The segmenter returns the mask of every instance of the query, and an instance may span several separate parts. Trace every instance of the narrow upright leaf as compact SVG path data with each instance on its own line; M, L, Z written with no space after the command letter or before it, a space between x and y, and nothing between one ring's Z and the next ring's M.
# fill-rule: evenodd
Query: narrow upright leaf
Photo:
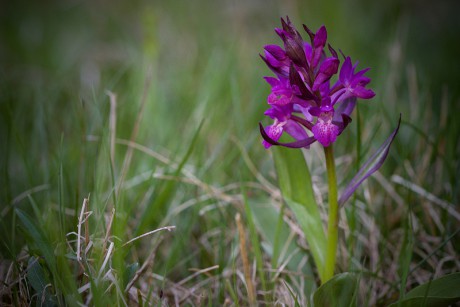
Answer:
M342 193L340 197L338 202L340 207L344 205L344 204L361 184L367 178L381 167L387 156L391 145L399 129L401 120L401 116L400 116L397 127L374 154L369 158L350 182Z
M303 231L320 275L322 278L326 254L326 238L323 227L318 206L316 202L312 186L310 173L301 150L293 150L281 147L275 147L273 149L280 190L285 201L294 214Z

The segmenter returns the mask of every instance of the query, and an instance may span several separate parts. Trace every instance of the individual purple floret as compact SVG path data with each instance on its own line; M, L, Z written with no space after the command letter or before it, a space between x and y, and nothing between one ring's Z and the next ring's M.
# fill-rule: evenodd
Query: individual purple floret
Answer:
M376 94L365 86L370 82L370 78L363 76L369 68L354 73L358 63L352 65L350 57L346 56L339 73L340 61L336 51L328 44L330 56L326 56L327 31L323 25L315 34L306 25L302 26L310 38L310 42L304 41L287 16L286 20L281 19L282 29L274 29L284 43L284 49L276 45L268 45L264 47L264 54L260 56L277 77L264 77L272 88L267 100L270 107L264 114L273 119L274 123L264 128L260 123L260 130L264 140L263 145L267 148L273 145L279 145L294 148L307 147L316 141L327 147L333 143L351 121L350 115L354 108L357 98L366 99L372 98ZM278 142L284 131L293 137L296 141L288 143L282 143ZM338 74L337 81L331 86L331 78Z

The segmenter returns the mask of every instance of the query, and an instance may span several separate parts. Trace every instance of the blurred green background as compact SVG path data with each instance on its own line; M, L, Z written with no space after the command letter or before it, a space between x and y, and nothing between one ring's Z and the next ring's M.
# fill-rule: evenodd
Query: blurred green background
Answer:
M377 95L373 101L362 103L364 109L379 103L395 118L402 112L405 119L417 119L418 100L429 101L430 111L439 116L442 111L440 100L448 99L447 111L451 114L458 112L460 52L459 34L460 22L455 13L460 7L458 1L308 1L234 1L95 1L47 1L38 3L29 1L5 2L1 4L0 53L1 119L2 203L8 202L18 193L39 182L47 181L51 167L49 157L71 146L80 146L84 135L97 134L106 124L109 103L104 91L109 90L118 95L118 120L117 137L129 138L147 75L152 74L139 143L176 152L196 129L200 121L205 119L203 155L213 153L219 145L224 148L229 136L234 136L250 147L255 156L266 157L258 143L257 122L263 120L264 102L268 89L261 77L270 73L257 56L265 44L281 42L272 30L279 25L279 17L288 15L300 29L302 22L315 29L323 23L328 28L330 44L361 63L360 67L371 67L370 76ZM234 175L211 170L223 183ZM231 165L238 156L218 158ZM428 128L437 123L414 122ZM411 89L416 91L416 97L409 98ZM29 174L44 174L42 178Z
M96 220L94 228L102 232L107 222L101 217L115 204L119 205L120 221L113 232L124 240L167 223L180 225L172 247L159 260L165 273L185 277L190 266L205 267L218 263L222 268L230 266L224 249L233 239L227 239L226 226L234 230L233 217L238 209L218 197L200 201L204 187L148 177L153 174L174 174L174 168L136 150L126 176L127 186L118 199L112 199L113 189L120 175L127 148L126 144L117 144L114 164L110 163L109 135L110 105L107 90L117 95L116 138L129 141L137 121L140 129L135 141L177 162L186 157L185 168L207 185L233 190L230 184L257 181L245 157L272 183L276 183L271 155L261 145L257 122L269 123L263 115L269 87L261 77L271 74L259 57L265 44L281 44L273 29L280 26L279 18L288 15L300 31L303 23L316 30L322 23L327 27L329 44L360 62L359 68L370 67L371 86L377 94L374 100L359 103L359 116L337 143L337 155L354 159L366 156L381 143L395 126L400 112L404 123L389 158L381 172L385 175L398 174L451 203L458 204L459 186L459 122L455 119L460 110L460 34L460 1L366 1L362 0L330 1L219 0L175 1L2 1L0 5L0 203L2 211L3 257L14 259L26 240L17 232L13 206L29 211L34 203L50 232L57 227L55 217L59 216L61 230L65 233L74 229L83 198L91 194ZM376 203L389 205L376 207L382 232L387 234L403 222L392 219L389 213L396 204L379 189L374 188ZM201 246L202 235L214 229L221 231L213 245L215 254ZM265 202L269 198L263 189L253 189L246 194L251 202ZM184 213L171 216L171 212L195 197L198 204ZM405 202L414 202L414 196L402 188L400 192ZM315 175L321 176L321 162L310 161ZM63 218L62 206L74 213ZM362 144L354 155L358 133ZM351 177L352 173L338 176L341 182ZM137 258L135 251L120 258ZM445 228L454 230L456 223L448 222ZM137 115L144 101L145 107L139 120ZM194 143L193 138L202 121L202 127ZM139 258L146 257L147 251L141 249ZM424 220L423 209L414 207ZM33 201L24 196L32 191ZM312 150L312 157L317 157L317 150Z

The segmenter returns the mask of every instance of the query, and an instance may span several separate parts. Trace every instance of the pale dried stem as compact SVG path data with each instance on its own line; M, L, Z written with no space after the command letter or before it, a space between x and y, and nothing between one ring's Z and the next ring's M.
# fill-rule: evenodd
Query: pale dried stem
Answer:
M77 252L76 250L77 256L77 261L81 262L82 259L81 254L81 237L82 239L81 232L82 224L87 220L87 216L85 219L87 204L88 206L88 198L84 198L80 214L77 227ZM85 231L87 232L86 228ZM86 243L88 242L87 240Z
M182 280L175 284L180 286L183 285L190 280L191 280L197 276L210 271L215 270L219 268L219 265L214 265L214 266L199 270L198 270L191 275Z
M234 197L222 192L222 189L214 187L200 180L191 172L184 167L181 172L186 178L160 174L154 174L154 178L169 180L175 180L196 185L212 196L222 200L239 206L242 202ZM130 148L138 150L177 170L178 164L166 157L147 147L132 141L121 139L116 139L116 143L128 146ZM264 185L261 186L249 183L248 186L262 189L268 193L276 200L280 199L280 194L278 189L272 188L272 185L268 186ZM101 139L97 136L89 135L87 137L87 141L97 141Z
M115 214L115 208L112 208L112 212L106 232L105 237L103 243L103 250L107 249L106 248L107 243L111 232L111 229Z
M102 265L99 271L98 276L98 280L101 277L102 273L107 265L108 262L110 258L114 247L114 243L112 242L111 241L106 255L106 256Z
M271 280L273 282L277 280L279 276L284 270L295 255L297 255L300 250L298 247L294 252L290 253L288 257L284 260L276 271L276 273ZM291 233L292 235L292 232Z
M254 164L250 158L247 152L241 143L236 137L232 136L231 140L237 145L247 166L251 172L257 179L260 183L269 188L272 190L276 190L276 187L275 187L259 172Z
M126 291L127 293L134 284L140 277L145 270L152 264L155 257L155 252L157 248L157 246L154 246L154 247L146 260L143 264L136 272L133 278L128 284L125 289L125 293Z
M86 203L85 214L86 216L84 220L85 230L85 245L87 246L90 241L89 234L89 216L90 216L92 212L90 211L89 210L90 203L89 200L89 195L87 199L86 198Z
M139 239L155 233L161 231L166 230L170 231L176 228L176 226L165 226L151 231L143 234L128 241L121 246L122 247L123 247Z
M403 186L424 198L437 205L441 208L445 210L453 217L458 221L460 221L460 213L455 210L454 204L448 202L441 199L430 193L421 187L413 183L408 181L397 175L393 175L391 178L392 181Z
M239 234L239 242L242 261L243 262L244 278L246 282L249 300L252 306L256 304L255 289L251 277L249 261L246 246L245 231L242 223L240 213L236 213L235 219L237 226Z

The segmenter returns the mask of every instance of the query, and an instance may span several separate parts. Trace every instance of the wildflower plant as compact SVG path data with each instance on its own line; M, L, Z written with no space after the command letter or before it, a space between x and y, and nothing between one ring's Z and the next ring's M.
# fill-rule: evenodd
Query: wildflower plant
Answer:
M317 206L313 197L301 204L299 199L292 200L292 187L286 188L280 182L280 187L284 198L302 225L322 284L331 279L335 272L338 237L339 210L363 181L381 167L387 156L390 146L398 131L399 125L370 159L365 163L339 197L337 183L333 151L333 145L351 122L351 116L358 99L372 99L375 95L374 91L367 87L372 80L365 75L369 68L358 70L358 62L352 62L351 58L335 50L327 41L327 29L322 25L315 33L303 24L303 27L309 39L305 41L287 17L281 20L282 27L275 30L285 46L270 45L264 46L264 54L260 56L274 74L264 78L272 88L267 100L269 107L264 114L273 120L271 124L266 126L259 124L264 147L268 149L273 146L308 149L316 140L324 149L327 170L329 211L327 232L325 236ZM279 181L288 176L287 171L289 162L277 162ZM280 138L285 132L295 140L281 143Z

